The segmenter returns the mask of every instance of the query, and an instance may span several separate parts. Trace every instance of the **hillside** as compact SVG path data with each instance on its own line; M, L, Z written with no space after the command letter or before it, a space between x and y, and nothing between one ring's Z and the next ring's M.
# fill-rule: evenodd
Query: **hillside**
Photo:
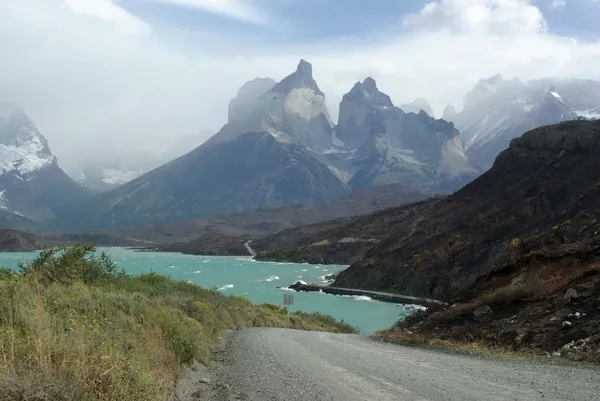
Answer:
M518 349L530 348L587 360L600 357L592 351L600 342L600 314L597 308L600 290L600 223L597 218L600 212L600 158L600 121L574 121L536 129L511 142L510 147L499 155L491 170L458 192L437 202L430 208L416 213L398 226L392 234L365 253L362 259L337 276L335 286L395 291L411 295L441 298L454 305L450 308L403 323L387 336L401 338L407 333L418 333L420 339L443 338L459 341L475 341Z
M376 289L396 290L412 294L449 299L464 295L476 281L489 274L501 271L510 266L518 259L532 253L545 258L584 246L593 248L600 226L593 216L597 211L599 197L597 197L600 161L595 155L600 151L600 121L574 121L537 129L526 133L520 138L512 141L510 147L499 155L492 169L456 193L437 202L431 210L416 213L412 219L404 221L381 243L367 252L364 259L339 276L337 284Z
M3 312L0 328L0 399L8 401L27 400L120 400L143 401L174 399L177 381L191 368L202 368L211 362L223 336L227 331L248 327L276 327L345 333L353 333L355 329L328 316L298 312L287 315L285 308L273 304L254 305L244 297L223 295L217 291L204 289L192 284L175 281L154 273L133 277L122 274L108 256L97 253L94 247L85 246L45 251L29 264L23 265L17 275L5 269L0 269L0 308Z
M399 185L388 185L357 192L341 200L320 205L300 205L236 213L213 218L167 223L150 227L135 227L103 232L87 233L93 236L104 234L111 239L117 238L132 239L158 245L161 250L197 254L240 255L247 255L248 251L244 245L245 242L266 237L290 228L321 222L334 218L355 216L390 207L422 200L431 195L426 192L421 192Z
M416 326L414 319L399 325L426 338L447 338L459 341L482 341L490 344L520 348L527 347L554 353L570 342L588 345L570 353L577 356L599 341L600 315L597 308L600 285L600 222L597 218L600 212L600 121L573 121L535 129L512 141L509 148L500 154L490 170L455 194L440 199L389 209L348 221L326 222L311 228L301 227L264 240L266 251L258 256L262 259L324 261L341 251L342 257L333 259L336 263L355 262L337 276L333 286L384 291L445 300L454 307L431 315ZM357 246L357 239L366 240L372 237L374 246ZM402 337L403 331L393 331L390 337Z
M256 260L293 262L300 263L341 264L350 264L359 261L368 250L388 236L402 221L410 221L417 214L432 212L438 198L433 198L409 204L405 206L389 208L366 215L346 217L288 229L252 242L252 248L258 253Z

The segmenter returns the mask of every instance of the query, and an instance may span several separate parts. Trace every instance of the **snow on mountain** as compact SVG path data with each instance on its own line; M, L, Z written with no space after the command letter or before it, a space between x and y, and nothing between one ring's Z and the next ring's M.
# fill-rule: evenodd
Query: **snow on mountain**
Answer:
M576 110L574 111L577 115L586 119L595 120L600 119L600 106L598 107L586 110Z
M462 112L451 118L461 133L461 139L470 161L475 166L483 170L491 166L496 156L507 147L511 140L530 130L540 126L576 119L580 116L593 115L594 107L600 106L600 85L591 84L583 85L577 80L562 81L547 79L530 81L525 83L517 79L505 80L500 74L491 78L481 80L465 97L465 106ZM575 113L573 105L578 105L583 112Z
M34 125L27 117L17 106L5 103L0 103L0 174L5 174L9 172L14 172L17 178L26 180L31 179L31 174L43 168L51 165L54 160L49 148L47 142Z
M56 159L51 152L46 139L38 130L33 123L18 106L7 103L0 103L0 208L13 214L35 220L42 220L51 218L56 210L64 205L86 196L86 191L67 176L59 167ZM7 223L14 222L19 224L19 219L10 218Z

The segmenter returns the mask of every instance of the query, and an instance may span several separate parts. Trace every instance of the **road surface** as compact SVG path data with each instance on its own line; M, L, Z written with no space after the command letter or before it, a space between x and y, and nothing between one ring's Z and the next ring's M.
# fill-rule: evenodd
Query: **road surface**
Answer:
M244 245L246 249L251 256L256 256L256 252L251 248L250 243L252 242L251 240L246 242L245 241Z
M428 401L541 400L590 401L600 399L600 372L586 369L480 358L377 342L364 336L308 332L278 329L246 329L234 334L228 345L216 392L209 399L217 400L346 401Z

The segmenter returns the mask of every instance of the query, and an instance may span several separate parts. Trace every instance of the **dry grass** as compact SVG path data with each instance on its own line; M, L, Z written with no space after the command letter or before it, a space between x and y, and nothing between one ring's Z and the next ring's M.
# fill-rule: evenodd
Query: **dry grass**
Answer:
M284 309L276 305L253 305L243 297L226 297L220 293L152 274L132 278L116 271L114 264L104 256L96 257L94 247L76 247L43 254L30 264L23 266L19 275L0 270L0 400L19 400L161 400L173 389L183 366L198 360L208 364L221 334L228 329L257 326L266 326L353 333L353 328L330 317L317 314L294 313L288 323Z
M536 269L528 276L521 278L520 282L497 288L484 293L478 297L466 302L457 304L444 310L433 313L428 319L434 323L447 323L473 312L476 309L482 306L506 305L521 300L528 300L533 301L545 298L565 289L572 283L589 275L600 272L600 264L595 263L588 265L581 265L567 268L552 264L542 266Z
M376 332L372 337L385 341L403 345L416 346L425 346L467 354L514 360L527 360L535 355L515 351L507 347L491 347L480 341L475 340L471 341L459 341L427 336L404 329L392 329Z

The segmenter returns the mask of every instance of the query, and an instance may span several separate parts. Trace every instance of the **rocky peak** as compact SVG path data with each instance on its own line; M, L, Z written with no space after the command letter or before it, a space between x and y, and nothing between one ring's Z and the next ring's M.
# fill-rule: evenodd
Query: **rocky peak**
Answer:
M455 108L452 104L448 104L444 109L442 118L447 121L453 121L453 120L457 115L458 114Z
M273 92L285 94L289 94L294 89L308 88L313 90L317 95L324 96L324 93L319 88L312 74L312 65L306 61L302 59L299 63L295 72L285 78L274 86L271 90Z
M431 106L427 100L423 98L416 98L413 102L406 104L401 105L400 108L405 112L409 113L411 112L417 114L421 111L423 111L429 115L433 117L433 110Z
M367 91L371 93L378 92L379 92L376 82L372 77L366 77L361 85L362 89Z
M235 98L230 101L228 113L228 122L239 120L244 121L255 109L259 102L258 98L273 88L276 83L277 82L270 78L255 78L255 79L247 82L239 89Z
M27 175L54 163L54 158L46 139L38 130L22 109L15 105L8 103L0 103L0 175L9 172L13 172L20 176Z
M361 82L356 82L351 91L344 96L343 100L348 100L358 104L367 104L376 108L390 108L394 107L390 97L378 89L376 81L372 77L367 77Z

